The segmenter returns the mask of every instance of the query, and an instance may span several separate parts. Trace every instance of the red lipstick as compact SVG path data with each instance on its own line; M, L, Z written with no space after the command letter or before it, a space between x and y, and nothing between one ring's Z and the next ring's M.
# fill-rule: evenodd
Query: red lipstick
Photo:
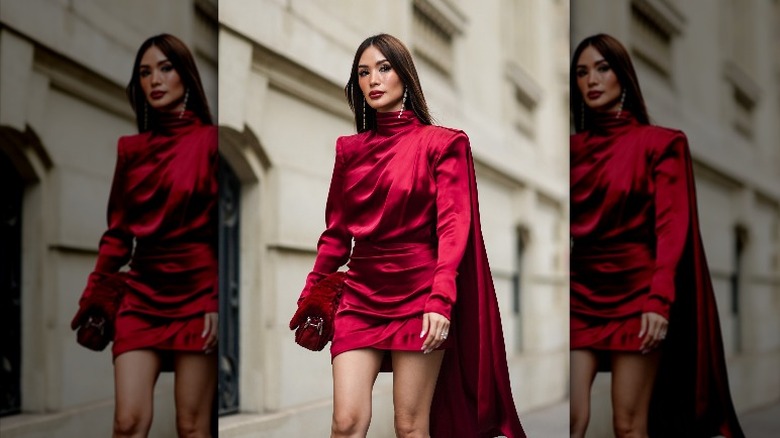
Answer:
M587 97L592 100L596 99L602 95L604 93L600 91L591 91L587 93Z
M163 91L159 91L153 91L150 95L151 98L156 100L159 99L164 96L165 92Z
M368 94L370 98L375 100L381 97L384 93L385 92L379 91L372 91Z

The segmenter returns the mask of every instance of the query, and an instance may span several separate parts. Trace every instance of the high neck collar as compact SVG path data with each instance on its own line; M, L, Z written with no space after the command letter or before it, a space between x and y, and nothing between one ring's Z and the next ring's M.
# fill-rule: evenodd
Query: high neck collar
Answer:
M188 110L181 113L166 113L162 112L157 114L157 126L153 127L153 133L163 135L171 135L183 130L202 125L200 120L194 112Z
M592 130L601 132L608 131L637 124L638 122L632 113L626 110L618 112L617 111L601 112L595 112L592 116Z
M392 136L409 128L420 124L420 122L413 111L409 110L400 111L400 118L398 111L384 112L376 112L376 134L384 136Z

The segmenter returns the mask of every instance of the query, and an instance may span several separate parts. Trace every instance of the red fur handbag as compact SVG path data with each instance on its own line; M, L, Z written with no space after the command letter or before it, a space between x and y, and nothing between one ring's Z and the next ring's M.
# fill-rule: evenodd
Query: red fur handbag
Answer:
M116 316L123 297L128 287L125 282L125 275L121 273L114 273L110 274L95 272L90 275L90 285L80 299L78 311L71 323L71 329L77 330L77 342L84 347L96 351L102 351L114 339Z
M299 305L289 324L290 330L295 330L295 342L303 347L313 351L321 351L327 343L332 340L334 333L334 320L346 277L345 272L334 272L312 286L309 294Z

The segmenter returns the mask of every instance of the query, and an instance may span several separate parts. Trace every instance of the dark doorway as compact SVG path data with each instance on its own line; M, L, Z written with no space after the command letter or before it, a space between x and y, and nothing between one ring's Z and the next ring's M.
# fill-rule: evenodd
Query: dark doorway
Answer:
M0 328L3 338L2 346L0 350L0 416L19 413L21 409L20 373L21 357L21 262L22 200L24 189L24 183L18 171L8 156L0 151Z
M219 299L220 303L219 322L219 384L218 393L219 397L218 410L220 415L238 412L239 406L239 278L239 265L240 195L241 183L234 172L224 159L220 159L219 172Z

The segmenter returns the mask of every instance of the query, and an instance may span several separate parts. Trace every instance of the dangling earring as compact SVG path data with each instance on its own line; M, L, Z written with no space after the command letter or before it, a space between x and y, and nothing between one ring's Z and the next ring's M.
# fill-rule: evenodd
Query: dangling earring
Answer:
M622 112L626 96L626 94L625 87L622 91L620 102L617 113L616 118L619 118Z
M366 129L366 103L365 99L362 100L363 104L363 131L367 130Z
M402 106L398 116L399 120L400 119L405 107L405 103L407 98L407 88L405 87L403 96L402 101Z
M143 130L146 131L148 127L148 104L145 100L144 103L144 117Z
M581 115L580 126L580 130L584 130L585 128L585 106L584 101L581 101Z
M186 109L187 102L188 100L189 90L187 89L184 96L183 105L180 113L178 117L180 119L181 119Z

